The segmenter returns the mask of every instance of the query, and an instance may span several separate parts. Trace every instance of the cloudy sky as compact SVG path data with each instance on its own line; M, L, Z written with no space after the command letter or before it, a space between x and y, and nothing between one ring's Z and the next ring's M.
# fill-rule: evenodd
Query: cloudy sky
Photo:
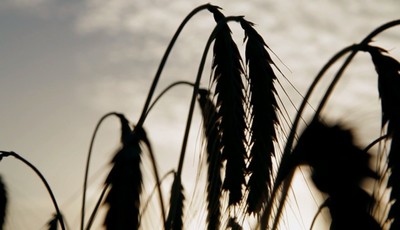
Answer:
M79 227L80 198L86 154L89 145L91 134L99 118L104 114L111 111L123 112L132 122L137 121L154 74L169 40L183 18L195 7L206 2L177 0L172 1L156 0L143 1L131 0L69 0L1 0L0 8L0 150L12 150L21 154L40 169L49 181L72 229ZM283 62L277 61L286 76L300 92L304 91L321 66L336 52L346 46L359 41L376 27L388 21L397 19L400 6L398 0L376 1L308 1L304 0L284 1L255 0L247 1L224 1L210 2L223 7L225 15L245 15L247 19L256 23L256 28ZM6 229L42 229L53 212L53 208L41 183L27 168L11 159L1 161L0 172L8 187L10 202ZM156 152L161 171L165 173L176 166L191 91L183 86L165 97L150 115L145 126ZM176 80L194 80L201 54L214 24L212 16L204 11L193 19L183 33L171 55L157 92ZM357 66L348 71L359 77L344 82L344 90L340 90L336 102L340 112L332 111L337 116L350 112L358 116L344 116L345 121L355 123L373 120L375 115L369 115L369 110L362 107L356 109L355 104L366 102L378 103L374 82L375 78L368 77L373 67L362 68L369 58L361 57L356 60ZM96 144L92 167L93 181L101 183L107 172L108 162L118 146L119 125L116 119L110 119L102 126ZM400 56L400 32L386 33L376 40L395 55ZM186 178L193 178L197 175L187 168L196 168L198 157L195 148L188 150ZM192 143L199 143L199 122L194 124ZM294 103L298 105L300 97L282 80L288 91L293 94ZM239 28L232 25L235 36L240 43L243 35ZM99 184L90 186L93 193L97 198ZM204 77L207 86L210 63ZM347 89L352 89L352 94L346 94Z

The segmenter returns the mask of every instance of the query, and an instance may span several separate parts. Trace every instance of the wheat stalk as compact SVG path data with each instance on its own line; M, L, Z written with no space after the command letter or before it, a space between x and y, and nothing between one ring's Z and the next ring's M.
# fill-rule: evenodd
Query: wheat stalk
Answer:
M239 51L231 36L231 31L226 23L222 27L220 31L216 34L213 52L214 56L212 68L213 68L213 80L215 83L215 94L217 98L218 113L219 129L221 133L222 155L226 162L225 176L223 184L223 189L229 192L229 205L237 205L242 199L242 186L245 185L245 159L247 158L245 142L246 121L244 109L245 101L243 92L244 88L242 80L243 71L242 62ZM213 12L216 23L217 22L224 20L225 16L219 11L215 9Z
M211 45L215 38L218 33L228 21L239 21L241 17L234 16L230 16L219 22L217 24L213 30L206 44L202 55L197 74L196 79L194 83L193 91L188 114L184 135L182 143L181 151L179 159L178 166L176 173L179 178L181 175L184 161L186 153L186 149L190 130L193 116L196 99L198 95L200 82L206 61L208 52ZM171 193L171 197L172 196L178 197L178 194ZM179 191L178 189L175 189L175 193ZM170 211L172 209L175 207L170 207Z
M199 92L199 102L202 113L203 119L203 127L206 140L207 158L208 167L207 178L207 208L208 212L207 217L207 228L210 230L215 229L219 229L221 216L220 207L221 185L222 187L221 173L222 163L221 156L221 152L222 148L220 134L218 128L217 115L217 111L215 106L212 100L209 95L209 91L200 89Z
M97 133L101 125L105 119L111 116L119 116L120 114L115 112L111 112L102 116L98 122L93 132L89 148L86 163L85 172L84 177L82 198L81 217L81 228L79 229L83 230L84 228L85 217L86 201L86 196L87 186L89 171L91 157L94 144L94 141Z
M146 118L153 94L154 94L155 90L162 73L164 67L175 43L186 24L190 21L191 18L199 12L206 9L211 10L218 7L208 4L204 4L192 10L184 19L179 26L172 38L163 56L159 65L151 86L142 111L141 115L137 124L137 126L142 126Z
M40 178L42 182L45 186L54 206L58 220L62 230L66 230L63 218L56 199L52 190L50 186L45 178L38 168L37 168L30 162L24 158L20 155L12 151L0 151L0 162L4 156L5 157L11 156L15 158L23 163L36 173L36 175Z
M138 229L140 224L139 214L140 206L140 197L142 190L142 173L140 168L142 151L139 143L144 139L145 133L143 129L136 127L133 133L128 122L121 114L121 137L122 147L116 154L112 160L113 166L106 180L105 184L107 184L111 187L106 198L105 202L109 207L104 224L107 229Z
M247 210L248 213L259 213L268 199L271 185L272 159L275 155L274 142L276 139L275 125L278 125L278 120L276 112L278 107L275 97L276 92L273 82L277 79L271 65L275 65L266 49L268 47L262 38L253 27L253 23L247 21L242 19L240 23L245 32L246 48L246 61L248 68L248 78L250 89L251 125L250 130L251 138L248 145L251 147L249 156L250 160L250 164L247 168L249 174L251 174L247 185L249 192L247 200L248 209Z
M184 213L183 215L185 197L183 193L184 189L181 182L181 178L176 174L175 175L174 182L173 182L171 191L170 206L170 211L169 211L167 220L165 225L165 229L168 230L170 229L175 230L179 230L183 229L183 219Z

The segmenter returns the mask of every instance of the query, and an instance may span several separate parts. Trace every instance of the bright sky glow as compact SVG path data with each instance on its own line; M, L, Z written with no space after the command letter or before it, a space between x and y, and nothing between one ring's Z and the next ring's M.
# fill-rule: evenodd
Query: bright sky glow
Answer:
M71 229L77 229L79 225L80 205L85 160L92 132L99 118L107 112L114 111L124 113L132 122L136 122L140 113L157 66L170 39L181 21L193 8L206 2L181 0L169 1L156 0L146 1L116 0L112 1L92 0L30 0L6 0L0 2L0 149L18 152L38 167L47 178L55 193ZM378 1L324 1L223 0L210 3L223 7L225 15L245 15L247 19L257 24L257 29L285 65L275 60L287 77L300 92L305 92L312 78L332 55L343 47L357 42L379 25L398 18L400 6L398 0ZM53 208L41 183L32 173L18 162L5 158L0 164L0 173L8 187L10 203L6 229L43 229L53 212ZM150 115L145 126L156 153L162 175L177 166L178 158L191 91L188 87L180 87L162 100ZM181 36L170 58L158 88L158 92L171 83L178 80L194 80L201 54L214 25L212 16L204 12L195 17ZM356 125L376 119L370 117L368 109L352 106L361 103L379 103L374 90L375 78L367 78L370 71L356 67L348 71L358 77L344 82L338 98L331 102L339 104L338 110L331 110L332 120L347 113L359 114L360 120L355 116L344 117L344 121ZM108 172L108 163L118 146L119 125L115 119L109 119L102 127L97 139L91 169L94 179L89 191L94 197L88 201L89 208L98 196L100 186ZM200 122L193 124L192 136L184 168L188 191L193 191L199 157L197 153L201 141ZM395 56L400 57L399 32L389 33L377 42L385 45ZM305 207L302 212L304 225L290 225L290 229L308 229L316 209ZM298 105L301 98L287 85L288 92L294 95L294 104ZM235 38L240 42L244 35L232 25ZM210 64L202 79L207 86ZM368 58L359 58L357 62L362 63ZM346 94L346 89L354 90L352 94ZM300 201L305 190L297 195ZM360 132L370 133L370 127ZM298 207L292 204L292 208L298 213ZM301 178L295 183L304 185Z

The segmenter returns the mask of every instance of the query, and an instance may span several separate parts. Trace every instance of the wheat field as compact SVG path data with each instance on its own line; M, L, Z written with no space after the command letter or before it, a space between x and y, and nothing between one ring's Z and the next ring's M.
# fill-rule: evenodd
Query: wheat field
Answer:
M268 44L268 37L260 34L256 25L244 16L225 16L221 7L206 3L193 9L182 22L171 39L158 67L137 120L132 120L125 114L117 112L107 112L98 122L92 135L84 169L81 209L78 226L70 226L59 205L45 174L20 153L7 150L0 150L1 165L13 159L18 160L32 170L39 178L48 192L54 207L53 215L48 217L47 229L91 229L96 221L107 229L189 229L193 228L216 229L272 229L291 228L287 222L288 214L295 205L299 211L295 184L300 175L307 184L318 207L311 222L303 223L305 229L316 229L322 227L333 229L400 229L400 188L397 182L400 178L398 157L400 140L400 79L400 63L391 53L392 46L379 46L373 43L386 33L396 31L400 23L398 19L378 25L356 44L351 44L335 53L321 68L303 95L298 91L284 72L289 69ZM192 90L186 119L182 121L184 128L183 140L179 144L180 153L178 160L165 175L160 173L158 155L154 150L150 136L146 131L147 119L157 107L158 103L179 86L184 86ZM174 82L168 86L159 86L163 71L168 65L167 60L186 25L199 13L206 14L215 22L206 44L196 73L192 73L193 79ZM348 99L341 97L343 82L349 84L352 66L366 69L370 75L375 77L372 95L378 103L365 106L375 108L379 116L374 117L379 125L373 137L367 136L364 144L358 141L364 127L357 127L349 114L335 114L335 104ZM113 116L120 125L119 146L110 161L107 174L102 181L102 188L92 194L88 189L91 161L97 135L105 121ZM190 131L198 127L199 145L196 153L199 160L197 175L187 181L184 169L188 152ZM0 226L6 225L8 200L7 184L2 182L0 186ZM187 187L188 182L196 184L194 195L189 195ZM368 66L360 66L357 62L359 56L368 61ZM300 100L298 105L288 92L293 90ZM210 68L210 76L204 77L206 68ZM88 207L87 202L88 198L96 200ZM240 35L244 41L238 42ZM321 82L326 87L319 88Z

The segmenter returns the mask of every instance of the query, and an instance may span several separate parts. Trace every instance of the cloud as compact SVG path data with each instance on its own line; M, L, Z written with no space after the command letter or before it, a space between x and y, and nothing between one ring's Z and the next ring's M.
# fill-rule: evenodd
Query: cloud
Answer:
M122 111L129 111L131 114L135 112L131 108L140 108L145 99L146 91L149 87L148 82L144 82L144 79L137 79L119 78L115 76L99 76L96 82L82 82L75 90L76 98L80 98L80 102L86 107L102 112L115 110Z
M77 22L77 27L80 32L88 33L100 31L110 33L116 33L120 32L129 31L129 25L133 18L140 18L144 12L147 12L149 7L148 3L139 1L119 0L110 1L92 0L87 0L86 3L85 9L83 13Z
M130 4L129 1L123 0L110 1L88 0L86 4L84 12L78 20L77 25L78 30L82 32L93 32L99 30L110 30L114 31L119 29L123 20L125 13L124 11L130 10L133 4Z
M176 17L176 15L185 15L193 8L203 3L196 1L188 3L184 1L175 1L172 3L161 1L141 1L119 0L110 1L92 0L86 0L85 8L82 14L78 19L76 25L78 31L83 33L102 32L113 34L124 32L134 33L140 31L150 31L154 28L165 28L166 25L174 25L179 23L180 18Z
M26 13L29 15L33 15L36 17L44 18L48 16L53 12L57 12L61 10L62 9L58 5L62 4L65 5L62 1L56 0L1 0L0 3L0 11L5 11L9 12L16 11L23 11L21 12Z
M15 8L33 8L42 6L47 3L53 0L4 0L0 5L0 6L4 7Z
M14 17L19 17L13 12L21 13L31 16L35 19L39 18L48 20L61 19L68 23L76 20L76 15L80 12L83 7L83 2L79 0L70 0L66 1L62 0L0 0L0 12L3 11L8 13L12 12L11 15L14 15Z

